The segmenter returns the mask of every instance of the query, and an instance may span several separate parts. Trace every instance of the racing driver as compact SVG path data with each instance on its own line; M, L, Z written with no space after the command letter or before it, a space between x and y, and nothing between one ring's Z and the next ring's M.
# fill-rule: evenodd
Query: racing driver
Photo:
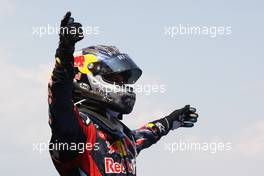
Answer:
M131 130L121 122L124 114L128 114L132 111L136 98L131 85L137 81L142 73L141 69L136 65L128 55L119 51L116 47L100 45L96 46L91 46L75 52L75 43L83 39L82 25L74 21L70 12L67 12L61 22L59 38L59 45L56 51L55 60L55 65L48 88L49 118L49 122L52 132L52 136L50 142L50 155L55 166L60 175L65 176L103 176L107 175L122 176L136 176L136 158L141 150L149 147L154 144L163 136L167 135L169 131L181 127L192 127L197 120L198 116L195 109L187 105L183 108L174 111L167 116L151 122L136 130Z

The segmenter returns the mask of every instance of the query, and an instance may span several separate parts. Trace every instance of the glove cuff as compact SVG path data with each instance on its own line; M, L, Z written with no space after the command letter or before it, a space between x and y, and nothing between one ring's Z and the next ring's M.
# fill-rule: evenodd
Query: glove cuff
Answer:
M171 128L170 126L171 126L169 122L166 118L167 117L163 118L162 118L158 120L156 120L152 122L151 123L155 125L155 128L156 126L160 134L165 135L169 132Z

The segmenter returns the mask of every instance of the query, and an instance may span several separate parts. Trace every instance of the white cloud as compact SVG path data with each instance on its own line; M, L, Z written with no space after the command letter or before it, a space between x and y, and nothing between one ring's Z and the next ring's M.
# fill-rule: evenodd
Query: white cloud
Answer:
M14 14L16 9L15 2L12 0L0 0L0 5L1 3L0 10L0 15L4 15L4 16L8 15L12 15Z
M47 84L49 73L51 69L51 64L44 65L40 65L33 68L23 68L9 63L2 59L0 61L0 75L2 75L2 83L0 91L1 97L0 104L4 111L1 111L1 120L3 120L5 125L13 125L11 126L21 125L21 122L28 122L33 124L38 123L38 120L44 120L40 119L45 111L45 116L47 116L47 107L46 103L47 95ZM25 127L26 126L31 124L25 123Z
M25 175L33 165L36 169L41 169L41 163L46 162L46 168L50 167L51 172L55 172L47 152L41 155L37 153L32 152L34 142L48 142L50 135L50 130L48 125L47 98L47 83L52 64L39 65L34 67L26 68L7 62L13 59L8 52L0 49L0 55L4 57L0 57L0 72L1 78L0 97L1 95L0 104L1 109L0 114L0 120L1 148L0 153L1 157L0 159L1 163L5 163L4 168L0 170L0 175L7 175L8 172L11 175L17 175L17 171L11 168L15 167L19 167L18 169L22 175Z
M264 121L262 120L260 120L251 125L242 131L241 135L239 139L238 146L238 151L242 154L249 157L258 157L256 158L263 157L264 155Z

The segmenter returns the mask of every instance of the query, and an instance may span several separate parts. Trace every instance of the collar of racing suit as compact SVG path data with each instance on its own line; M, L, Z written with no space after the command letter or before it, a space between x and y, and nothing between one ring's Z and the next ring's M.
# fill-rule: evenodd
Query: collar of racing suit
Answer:
M131 130L119 120L120 119L116 117L120 114L114 112L110 110L105 112L105 115L102 115L102 114L90 109L89 107L82 106L78 108L80 114L84 121L86 121L88 117L91 121L99 126L114 136L118 137L119 138L123 138L126 136L130 138L130 139L134 141L134 139Z

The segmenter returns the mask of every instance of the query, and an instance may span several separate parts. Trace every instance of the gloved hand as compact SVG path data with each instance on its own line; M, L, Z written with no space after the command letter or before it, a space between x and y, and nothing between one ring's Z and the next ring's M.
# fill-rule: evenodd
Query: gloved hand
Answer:
M71 80L73 79L75 75L74 68L74 59L73 55L75 48L75 43L83 39L83 34L82 25L79 23L74 22L74 20L71 16L71 12L67 12L63 19L61 21L59 39L59 45L56 51L55 58L56 56L56 65L55 65L57 69L54 69L53 74L54 75L59 75L63 73L65 74L64 77Z
M169 115L164 118L167 119L169 125L169 129L175 129L179 127L193 127L195 122L197 122L198 114L196 113L196 109L192 107L189 106L191 105L186 105L184 108L173 111L170 115Z
M74 18L71 17L71 12L67 12L63 19L61 20L60 31L59 37L60 37L59 47L64 48L70 49L74 48L75 43L83 39L84 38L83 33L82 26L80 23L74 22Z

